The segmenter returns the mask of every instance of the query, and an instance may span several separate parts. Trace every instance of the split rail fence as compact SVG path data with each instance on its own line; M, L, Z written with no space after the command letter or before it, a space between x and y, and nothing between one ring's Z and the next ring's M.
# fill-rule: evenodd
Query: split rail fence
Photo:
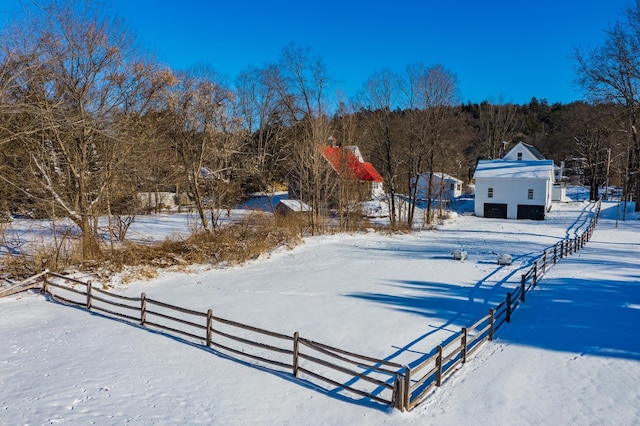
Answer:
M344 350L304 338L297 333L286 335L215 316L211 309L204 312L183 308L150 298L144 292L138 297L130 297L114 294L93 286L91 282L85 282L55 273L44 272L43 291L55 300L79 306L146 327L152 327L183 338L194 339L222 354L243 359L249 359L258 365L291 372L297 378L304 375L324 383L328 392L334 386L402 411L415 409L448 376L464 364L471 355L487 341L491 341L496 332L503 324L511 321L511 315L549 268L563 258L579 251L591 237L599 216L600 208L599 202L588 229L578 237L560 241L534 261L532 266L521 278L519 287L506 295L506 299L469 327L463 327L461 331L436 347L431 357L412 367Z

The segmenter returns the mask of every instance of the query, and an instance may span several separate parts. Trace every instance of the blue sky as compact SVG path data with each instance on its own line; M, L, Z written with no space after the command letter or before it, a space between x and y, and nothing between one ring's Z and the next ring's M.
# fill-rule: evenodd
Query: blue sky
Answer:
M142 46L156 53L158 59L175 70L206 62L232 82L236 75L250 65L259 66L277 61L282 48L292 43L309 48L324 61L336 87L348 96L354 95L374 72L386 68L400 72L408 65L421 62L428 66L441 64L457 76L461 103L481 101L527 103L533 98L565 103L581 99L583 95L573 83L575 76L574 49L602 45L604 31L617 20L622 20L624 10L633 0L499 0L493 1L393 0L389 2L336 0L317 2L286 0L181 0L101 0L111 6L111 11L126 21ZM2 0L0 14L5 13L20 0Z

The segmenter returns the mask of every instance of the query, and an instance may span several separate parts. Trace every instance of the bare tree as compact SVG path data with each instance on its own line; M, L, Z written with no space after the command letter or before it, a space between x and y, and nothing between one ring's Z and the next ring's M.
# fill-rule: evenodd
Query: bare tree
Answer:
M629 137L628 164L624 191L626 200L631 192L635 192L636 201L640 196L640 139L638 135L638 115L640 107L640 0L636 0L633 5L626 10L626 22L619 22L607 31L604 45L587 51L581 50L576 50L576 61L578 65L578 83L594 101L615 103L623 106L625 123L622 129ZM636 203L636 211L640 211L640 203Z
M516 105L507 103L500 102L496 104L484 101L478 107L481 142L481 146L480 155L485 158L490 159L500 158L503 147L503 142L512 142L517 133L521 130L521 117L518 113Z
M579 157L584 160L584 177L590 190L590 200L597 200L599 197L599 187L605 183L611 155L611 147L612 123L608 114L604 111L594 114L594 111L583 104L579 104L575 106L576 112L571 128Z
M417 199L417 185L411 185L410 181L424 172L428 173L426 214L425 219L428 224L431 220L431 214L432 202L435 198L433 193L432 184L433 176L436 171L441 172L447 152L445 143L452 124L451 120L454 113L454 106L457 100L457 80L454 74L447 70L441 65L426 67L420 63L407 67L405 77L400 80L406 108L409 118L406 161L408 165L409 197L409 213L407 219L408 226L413 225L415 208Z
M333 189L329 183L327 170L329 166L318 148L326 142L328 137L333 134L331 123L326 114L326 95L331 82L324 64L320 58L311 54L310 50L291 45L282 50L278 66L278 73L271 76L270 83L274 84L281 100L289 115L290 129L290 137L292 141L292 149L290 159L290 175L297 181L302 198L311 204L310 220L313 232L320 231L327 207L326 200L332 198L329 194Z
M233 151L230 141L229 117L227 108L232 96L231 92L220 84L214 71L207 68L200 68L178 74L178 81L167 100L168 113L166 118L169 124L167 133L178 155L187 183L188 188L194 202L203 230L207 232L216 227L218 217L213 197L214 182L219 180L226 181L231 169L230 158ZM206 213L211 208L212 222L210 223ZM224 185L217 188L217 196L221 193Z
M398 225L398 202L400 174L399 170L402 163L401 147L394 131L394 115L392 111L398 104L398 96L397 76L389 70L385 69L374 73L364 85L362 90L358 96L357 102L360 108L364 127L367 135L376 148L372 152L377 163L382 165L381 171L385 180L384 185L389 204L389 215L392 228Z
M132 39L118 21L103 15L100 8L88 2L65 2L52 2L40 8L32 8L23 22L17 23L3 33L1 61L8 71L3 76L3 113L21 117L4 130L2 139L6 142L19 143L27 156L35 191L40 197L52 199L58 212L62 212L77 224L82 236L83 258L99 256L100 249L96 237L97 216L113 177L114 165L128 150L136 138L126 131L149 104L149 100L166 80L168 73L156 67L132 47Z
M250 189L255 190L273 189L273 185L284 178L286 160L289 154L290 146L286 138L286 113L283 100L278 89L279 69L274 65L270 65L262 69L252 67L242 72L236 80L236 88L237 94L236 103L239 116L243 121L243 146L241 150L248 163L248 185Z

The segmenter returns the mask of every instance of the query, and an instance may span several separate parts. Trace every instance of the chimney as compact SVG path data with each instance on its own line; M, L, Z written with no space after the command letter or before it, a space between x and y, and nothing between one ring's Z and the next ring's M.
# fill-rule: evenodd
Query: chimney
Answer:
M506 148L509 142L505 141L503 141L500 149L499 156L500 159L504 159L503 158L506 153Z

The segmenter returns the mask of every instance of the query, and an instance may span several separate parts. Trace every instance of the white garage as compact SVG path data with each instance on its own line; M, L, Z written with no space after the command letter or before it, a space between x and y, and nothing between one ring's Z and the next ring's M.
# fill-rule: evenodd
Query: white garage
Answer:
M475 203L474 208L476 216L512 219L528 219L543 220L546 212L551 208L554 177L554 165L552 160L517 161L509 160L479 160L474 174L475 186Z

